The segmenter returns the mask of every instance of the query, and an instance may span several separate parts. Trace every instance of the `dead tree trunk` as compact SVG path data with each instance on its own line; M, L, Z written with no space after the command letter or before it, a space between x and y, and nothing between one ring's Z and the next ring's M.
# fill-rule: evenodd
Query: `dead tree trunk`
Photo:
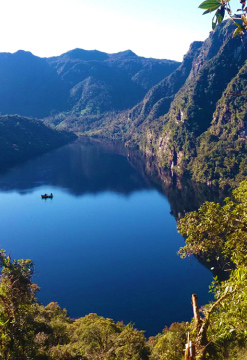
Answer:
M194 317L195 325L196 329L199 329L200 325L201 327L202 320L199 313L198 300L196 299L198 299L196 294L192 294L192 304Z
M203 360L204 358L206 349L209 344L209 342L207 338L207 330L209 326L210 318L211 313L212 313L217 306L228 296L232 293L231 291L231 293L227 293L225 294L215 302L207 312L204 318L202 320L199 313L199 309L197 299L197 295L193 294L192 297L192 302L194 317L195 325L197 334L195 343L196 349L196 360Z

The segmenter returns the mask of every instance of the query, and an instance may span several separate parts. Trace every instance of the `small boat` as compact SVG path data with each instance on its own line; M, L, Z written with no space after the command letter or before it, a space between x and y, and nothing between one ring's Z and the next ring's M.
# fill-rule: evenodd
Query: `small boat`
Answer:
M52 199L53 198L53 194L52 193L49 195L47 194L41 195L41 198L44 199L51 198Z

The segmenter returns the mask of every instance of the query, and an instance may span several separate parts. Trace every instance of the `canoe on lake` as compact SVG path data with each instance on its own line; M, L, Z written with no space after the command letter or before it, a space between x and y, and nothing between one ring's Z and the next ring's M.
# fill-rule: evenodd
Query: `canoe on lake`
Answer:
M42 199L53 198L53 194L51 193L50 195L46 194L42 195L41 196Z

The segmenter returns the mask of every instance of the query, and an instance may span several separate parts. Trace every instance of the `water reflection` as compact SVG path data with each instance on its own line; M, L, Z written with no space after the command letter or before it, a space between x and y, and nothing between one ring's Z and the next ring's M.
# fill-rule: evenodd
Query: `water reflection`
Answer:
M130 162L142 175L146 177L167 197L171 207L171 214L177 219L183 217L185 213L196 210L206 201L213 201L222 203L225 197L229 196L230 192L230 186L222 189L217 186L209 186L203 183L199 183L192 181L187 177L180 178L170 171L163 169L154 157L144 157L140 152L128 150L128 158Z
M24 194L40 186L56 186L64 189L74 195L78 196L87 193L97 194L103 191L110 191L126 195L128 195L138 190L155 188L167 197L171 207L171 212L176 219L182 217L184 213L198 209L201 204L206 201L212 201L221 202L226 196L230 196L228 191L187 180L180 179L163 169L151 158L144 158L141 153L133 149L127 149L122 143L104 142L94 141L87 139L80 139L75 142L35 159L15 167L0 176L0 190L5 191L17 191Z
M110 144L79 140L57 150L30 161L25 164L14 167L9 171L0 177L0 190L7 191L15 190L24 193L40 186L53 186L65 189L75 195L81 195L87 193L91 193L95 194L104 191L111 191L125 195L130 194L135 191L152 187L151 181L145 176L137 171L134 167L129 165L129 162L125 155L127 150L119 144L117 148ZM118 148L118 153L115 152Z

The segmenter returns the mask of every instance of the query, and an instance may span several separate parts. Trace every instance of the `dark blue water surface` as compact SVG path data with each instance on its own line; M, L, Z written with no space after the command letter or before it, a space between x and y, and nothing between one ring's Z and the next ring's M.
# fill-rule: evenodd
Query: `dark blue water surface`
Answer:
M128 323L133 322L138 329L146 330L146 336L154 335L173 322L190 320L192 316L191 293L197 293L201 305L209 300L208 287L212 279L212 274L195 259L181 260L176 253L185 242L177 232L175 219L170 214L170 206L165 196L159 191L129 163L128 158L115 151L113 146L104 146L100 144L85 144L78 141L29 162L13 168L0 176L0 247L11 252L12 258L31 258L36 264L36 274L34 280L41 288L37 298L45 305L52 301L58 302L60 306L67 309L71 317L78 317L93 312L99 315ZM40 195L46 192L55 194L53 199L42 200Z

